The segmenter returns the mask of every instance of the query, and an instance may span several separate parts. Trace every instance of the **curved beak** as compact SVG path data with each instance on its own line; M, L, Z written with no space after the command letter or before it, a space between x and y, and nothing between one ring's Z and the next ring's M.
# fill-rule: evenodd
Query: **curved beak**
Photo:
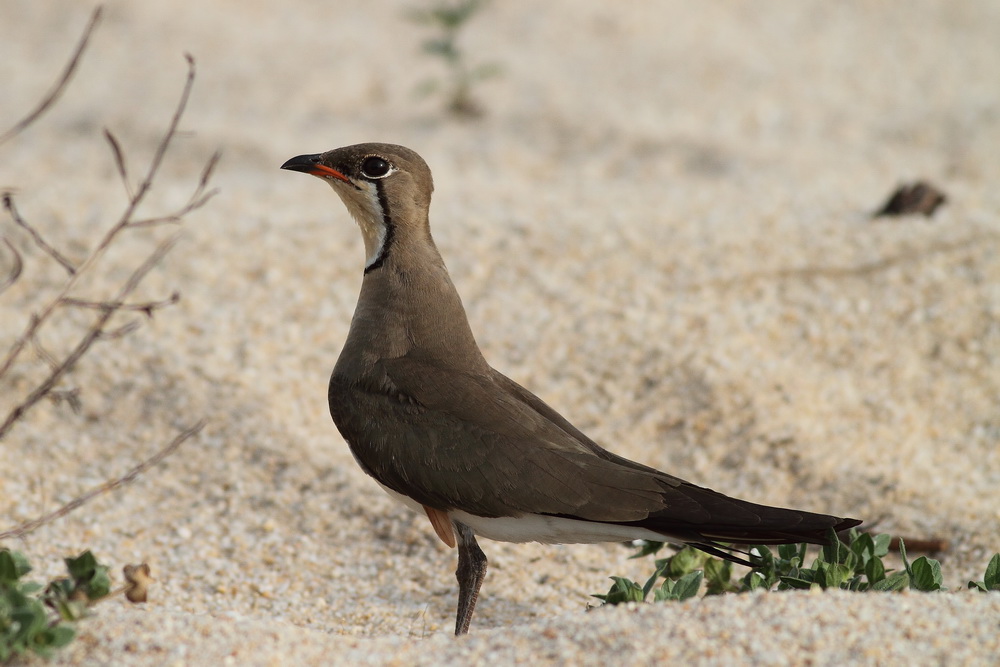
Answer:
M280 168L305 173L324 178L335 178L350 183L350 180L342 173L321 163L322 154L307 154L294 157L286 161Z

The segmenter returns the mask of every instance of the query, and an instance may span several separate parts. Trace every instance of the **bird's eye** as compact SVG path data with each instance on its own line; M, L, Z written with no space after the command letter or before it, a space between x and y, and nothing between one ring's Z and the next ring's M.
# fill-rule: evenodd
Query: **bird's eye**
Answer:
M391 169L391 165L385 160L379 157L373 156L365 159L361 166L362 175L371 178L381 178L387 175Z

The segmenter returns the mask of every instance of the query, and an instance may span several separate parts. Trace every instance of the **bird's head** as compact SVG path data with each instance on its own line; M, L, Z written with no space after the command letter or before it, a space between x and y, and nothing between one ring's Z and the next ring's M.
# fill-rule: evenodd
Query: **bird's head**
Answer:
M390 144L366 143L334 149L324 153L300 155L285 162L280 168L310 174L327 181L337 193L361 229L364 239L367 259L365 271L371 271L383 262L389 251L395 234L410 231L405 227L427 228L427 214L433 189L431 173L423 159L416 153L404 147Z

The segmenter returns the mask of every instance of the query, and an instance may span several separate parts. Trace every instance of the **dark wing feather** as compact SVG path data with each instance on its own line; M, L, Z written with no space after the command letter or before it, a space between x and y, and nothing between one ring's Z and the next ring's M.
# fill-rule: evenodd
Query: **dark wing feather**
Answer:
M484 376L446 368L428 360L410 356L377 361L375 379L367 383L332 377L330 388L330 407L334 420L362 468L384 485L430 507L443 510L458 509L481 516L492 517L537 513L589 521L610 522L647 528L682 540L708 542L715 540L746 543L809 541L824 542L827 530L853 520L758 505L727 497L605 451L532 393L497 372Z

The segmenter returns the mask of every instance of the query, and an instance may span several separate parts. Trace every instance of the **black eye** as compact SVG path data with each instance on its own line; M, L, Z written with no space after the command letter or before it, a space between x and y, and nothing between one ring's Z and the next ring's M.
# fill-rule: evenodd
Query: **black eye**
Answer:
M373 156L365 159L361 167L362 175L371 178L380 178L385 176L389 173L391 166L387 161L379 157Z

